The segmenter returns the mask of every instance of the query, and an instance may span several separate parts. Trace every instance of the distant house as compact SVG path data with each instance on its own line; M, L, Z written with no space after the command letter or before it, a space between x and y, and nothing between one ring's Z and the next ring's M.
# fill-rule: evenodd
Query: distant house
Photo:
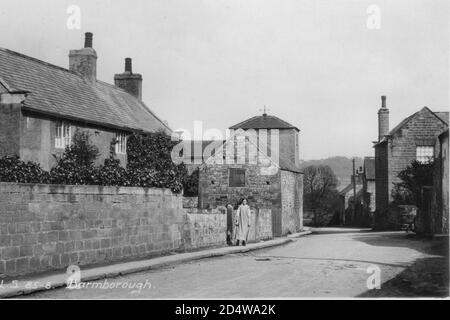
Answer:
M18 154L22 160L38 162L45 169L50 169L55 163L55 155L61 154L67 145L71 143L75 130L79 128L90 133L93 143L99 148L100 156L97 161L101 163L110 155L111 142L113 142L116 155L124 166L127 160L126 152L127 136L134 131L150 132L160 130L171 132L170 128L149 109L142 101L142 76L132 72L132 63L130 58L125 59L125 72L114 76L115 85L110 84L97 80L96 74L97 66L97 54L92 45L92 33L86 33L84 49L69 51L69 70L0 47L0 156Z
M340 215L340 219L341 223L346 224L353 224L357 218L357 214L355 211L355 217L353 214L354 193L356 193L357 204L362 201L361 196L363 189L363 180L362 173L357 171L356 174L356 179L353 179L353 175L350 176L350 183L339 192L340 202L340 210L339 208ZM360 205L357 206L356 210L360 210ZM355 182L355 187L353 186Z
M362 176L363 186L363 194L364 196L363 201L364 211L371 216L375 213L376 209L376 199L375 176L375 157L365 157L363 164L363 172Z
M298 128L274 116L270 116L265 113L230 127L230 138L224 142L218 141L214 153L208 153L208 157L200 167L199 178L199 208L206 208L222 206L229 204L236 205L241 198L247 198L251 207L257 209L271 209L272 215L272 235L278 236L296 232L303 227L303 174L298 166L299 160Z
M399 172L406 168L413 160L426 161L433 158L439 152L440 146L437 139L440 133L448 128L449 112L433 112L427 106L403 120L393 129L389 131L389 110L386 105L386 97L382 95L382 105L378 112L378 126L379 130L378 139L374 144L375 152L375 184L376 204L375 227L385 227L392 223L389 211L389 206L392 201L392 196L391 192L394 184L401 181L398 177Z

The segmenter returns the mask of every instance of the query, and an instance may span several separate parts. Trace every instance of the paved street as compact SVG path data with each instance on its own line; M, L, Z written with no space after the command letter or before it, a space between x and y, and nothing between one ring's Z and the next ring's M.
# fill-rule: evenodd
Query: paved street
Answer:
M97 288L70 290L65 288L37 293L22 298L69 299L118 298L128 299L151 298L260 298L283 297L349 297L423 295L445 295L448 289L448 271L445 266L449 261L441 256L449 248L443 244L449 239L427 240L419 239L412 235L407 235L403 232L347 232L333 233L324 232L303 237L283 246L241 254L203 260L152 271L106 280L108 285L122 283L135 284L147 282L147 286L141 290L126 288L105 289ZM370 275L366 269L371 266L378 266L381 271L381 289L369 291L366 283ZM427 268L434 266L432 271L419 269L422 263ZM96 283L105 284L105 280L101 280Z

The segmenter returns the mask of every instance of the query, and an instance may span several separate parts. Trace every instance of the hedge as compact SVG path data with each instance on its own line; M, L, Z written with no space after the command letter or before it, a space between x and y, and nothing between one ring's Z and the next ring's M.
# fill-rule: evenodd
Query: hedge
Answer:
M42 169L39 164L32 162L24 162L16 155L0 157L0 181L9 182L32 183L42 183L80 185L129 186L167 188L178 194L185 188L189 189L190 195L196 189L195 184L189 176L184 164L174 164L171 158L171 150L176 144L165 132L147 133L134 133L128 138L127 147L128 162L126 168L122 167L119 160L115 158L114 149L115 140L111 142L110 150L110 157L105 160L103 165L95 167L94 163L99 154L97 147L90 142L89 134L77 130L74 135L72 144L66 148L63 154L58 158L55 166L48 172Z

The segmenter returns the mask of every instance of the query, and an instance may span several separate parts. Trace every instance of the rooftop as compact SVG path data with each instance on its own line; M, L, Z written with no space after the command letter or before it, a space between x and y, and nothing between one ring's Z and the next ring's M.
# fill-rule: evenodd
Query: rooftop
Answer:
M24 91L29 92L23 106L24 109L49 115L93 124L127 130L133 130L154 131L160 129L171 131L169 127L160 119L141 101L125 91L110 84L97 80L92 84L76 73L69 70L10 50L0 48L0 83L10 92Z
M300 131L298 128L287 122L275 116L264 113L263 115L253 117L237 124L230 127L230 129L245 129L243 130L250 129L295 129L296 131Z

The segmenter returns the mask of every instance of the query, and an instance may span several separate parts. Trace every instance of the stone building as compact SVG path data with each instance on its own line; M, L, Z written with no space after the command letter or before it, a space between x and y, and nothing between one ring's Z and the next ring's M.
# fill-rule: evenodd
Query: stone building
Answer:
M449 143L449 129L440 134L438 138L440 149L438 154L436 155L433 176L432 201L430 219L430 233L437 234L449 234L449 160L448 155Z
M363 181L363 199L364 209L369 215L373 216L376 210L376 201L375 178L375 157L365 157L363 164L363 173L362 177Z
M356 192L357 203L361 202L361 193L363 189L363 184L362 173L356 171L356 179L353 178L353 175L351 175L350 180L351 182L344 188L339 192L340 204L339 213L340 211L340 222L344 224L354 224L356 215L353 214L354 193ZM357 204L357 210L359 210L359 206ZM353 186L355 182L355 187Z
M231 127L231 137L223 143L219 142L218 147L200 167L199 178L199 207L204 208L223 206L229 204L236 205L241 198L247 198L250 206L256 210L271 209L272 215L271 220L273 236L279 236L296 232L302 228L303 202L303 175L298 166L298 157L299 153L298 136L299 129L274 116L270 116L265 113L261 116L257 116Z
M379 130L378 139L374 144L375 152L375 185L376 201L375 228L381 228L388 227L395 223L395 218L390 215L389 208L392 201L392 196L391 192L394 184L400 181L398 177L399 172L406 168L413 160L426 161L439 152L440 146L437 139L438 135L448 128L449 112L433 112L427 106L403 120L393 129L389 132L389 110L386 105L386 97L382 95L382 105L378 112L378 126Z
M92 33L86 33L84 49L69 51L69 70L0 47L0 156L15 154L25 161L39 162L46 171L55 164L55 155L61 154L70 143L77 128L90 133L92 142L99 148L100 155L97 160L99 164L110 155L111 141L115 141L115 154L122 164L126 164L126 145L127 135L136 130L149 132L159 130L171 132L170 128L153 113L142 101L142 76L132 72L132 63L130 57L125 60L125 72L115 75L115 85L109 84L97 79L97 54L93 48Z

